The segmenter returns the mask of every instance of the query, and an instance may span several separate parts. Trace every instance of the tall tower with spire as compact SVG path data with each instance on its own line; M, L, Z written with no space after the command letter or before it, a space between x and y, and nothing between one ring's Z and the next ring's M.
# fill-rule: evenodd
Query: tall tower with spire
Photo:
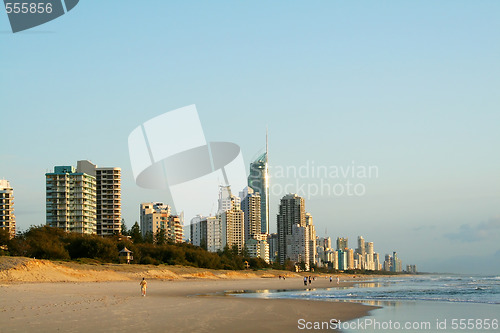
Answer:
M261 233L269 234L269 181L268 158L268 132L266 127L266 148L264 153L260 155L257 159L250 164L250 174L248 178L248 186L260 194L261 202Z

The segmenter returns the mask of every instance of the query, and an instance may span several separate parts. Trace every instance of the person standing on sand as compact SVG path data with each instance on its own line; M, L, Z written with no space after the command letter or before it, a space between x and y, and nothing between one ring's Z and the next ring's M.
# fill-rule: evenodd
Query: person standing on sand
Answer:
M340 280L339 276L337 276L336 279L337 284L339 284Z
M141 289L141 294L144 298L146 295L147 285L147 281L146 283L145 278L143 278L140 283Z
M307 277L304 277L304 286L307 286L307 281L308 283Z
M329 281L330 279L330 284L332 281L332 276L330 276Z

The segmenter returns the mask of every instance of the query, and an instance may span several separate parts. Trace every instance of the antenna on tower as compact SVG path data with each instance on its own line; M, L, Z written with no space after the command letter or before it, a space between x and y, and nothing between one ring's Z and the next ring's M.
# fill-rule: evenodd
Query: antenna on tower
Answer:
M266 165L268 162L268 127L266 124Z

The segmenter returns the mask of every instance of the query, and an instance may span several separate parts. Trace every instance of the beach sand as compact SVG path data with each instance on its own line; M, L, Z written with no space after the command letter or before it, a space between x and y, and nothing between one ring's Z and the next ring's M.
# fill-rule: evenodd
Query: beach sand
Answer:
M374 307L353 303L296 300L241 298L223 295L226 290L305 289L301 276L288 278L284 281L267 273L255 278L251 272L248 278L242 278L245 273L236 274L236 279L224 271L203 273L186 268L193 276L189 278L157 279L146 277L148 284L147 297L140 297L140 275L154 268L128 267L112 272L112 280L122 276L122 281L109 280L98 282L18 282L24 271L29 280L38 275L44 281L41 271L51 275L50 269L43 265L54 265L40 260L36 265L32 260L26 269L26 261L6 268L5 263L0 273L0 332L119 332L257 332L261 331L278 332L298 331L298 320L302 318L309 322L337 320L345 321L366 315ZM88 272L88 267L81 270L74 266L71 272L96 277L101 268ZM335 285L322 277L312 283L312 288L330 287ZM177 277L182 268L173 268L170 274ZM109 271L109 267L101 271L102 276ZM68 271L55 274L61 277ZM38 266L40 272L29 265ZM346 280L341 285L353 283ZM63 265L62 270L71 268ZM158 268L166 274L165 268ZM22 271L14 274L13 270ZM17 274L17 281L12 278Z

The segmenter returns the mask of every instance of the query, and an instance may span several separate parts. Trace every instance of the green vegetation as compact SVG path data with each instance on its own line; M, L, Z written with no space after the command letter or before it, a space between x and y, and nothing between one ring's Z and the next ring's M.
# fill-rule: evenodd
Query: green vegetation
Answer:
M130 239L123 236L102 237L95 235L85 235L73 233L68 233L63 230L46 226L32 227L27 231L19 234L14 238L9 240L8 234L0 230L0 247L8 250L0 250L0 255L6 255L30 257L40 259L72 260L79 261L90 259L108 263L118 262L118 252L125 247L132 251L135 264L155 264L181 265L212 269L240 270L245 268L245 260L251 269L261 269L271 267L265 261L259 258L250 258L244 253L239 253L237 247L227 248L217 253L209 252L200 247L185 243L173 244L160 237L153 237L149 234L143 239L137 223L129 230Z

